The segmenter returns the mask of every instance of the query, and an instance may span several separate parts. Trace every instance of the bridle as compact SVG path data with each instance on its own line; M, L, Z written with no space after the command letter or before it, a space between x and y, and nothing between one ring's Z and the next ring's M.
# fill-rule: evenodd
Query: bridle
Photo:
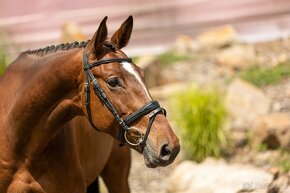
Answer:
M84 93L85 91L85 104L87 111L88 118L91 124L95 129L101 131L92 123L92 116L90 104L90 94L89 83L91 83L93 87L95 93L101 101L108 109L113 115L121 128L120 128L118 132L117 138L123 145L126 141L129 145L136 146L141 145L141 148L145 147L151 128L157 114L161 113L166 116L166 110L159 105L158 101L154 100L151 101L147 104L131 114L127 116L123 119L116 110L112 104L96 79L92 73L90 69L101 65L116 62L120 63L121 62L128 62L132 63L132 58L116 58L102 59L89 64L87 59L86 48L84 48L83 57L83 62L85 74ZM129 127L130 124L149 113L149 122L146 131L144 135L138 129ZM140 139L135 143L131 142L126 135L130 132L135 131L140 135Z

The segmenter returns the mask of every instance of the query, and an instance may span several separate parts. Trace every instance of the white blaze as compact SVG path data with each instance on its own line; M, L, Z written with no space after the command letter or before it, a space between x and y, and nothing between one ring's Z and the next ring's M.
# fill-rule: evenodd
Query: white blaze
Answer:
M137 72L134 68L132 64L128 62L123 62L121 63L123 68L128 72L134 76L141 85L143 88L147 96L147 97L151 99L151 98L147 89L145 86L145 85L141 78Z

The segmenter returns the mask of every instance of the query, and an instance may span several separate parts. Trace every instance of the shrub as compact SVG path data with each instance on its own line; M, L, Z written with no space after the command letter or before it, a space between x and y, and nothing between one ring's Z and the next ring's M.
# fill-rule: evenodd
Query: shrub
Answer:
M282 173L288 173L290 170L290 161L289 163L290 156L289 151L281 149L280 148L279 154L280 152L280 156L276 159L274 161L274 165L280 169Z
M2 75L8 63L7 55L5 54L4 49L4 48L0 46L0 75Z
M6 43L5 45L5 40L8 39L1 31L0 34L0 76L2 75L5 69L9 63L9 61L8 56L6 51L7 47L5 47Z
M133 56L131 57L133 62L135 63L139 61L138 60L141 58L138 56Z
M283 78L290 77L290 61L283 63L276 66L272 68L268 68L256 67L246 71L240 73L240 78L241 78L259 87L261 87L274 84L279 83Z
M191 56L183 55L178 54L171 50L167 51L157 56L157 58L161 65L170 65L176 62L186 61L191 59L192 58Z
M173 96L171 102L171 110L173 113L173 118L180 130L180 134L182 146L188 159L191 159L199 162L203 160L208 156L219 157L221 153L221 149L226 141L224 133L222 129L223 124L226 116L226 112L221 96L216 89L202 89L197 87L191 86L190 88Z

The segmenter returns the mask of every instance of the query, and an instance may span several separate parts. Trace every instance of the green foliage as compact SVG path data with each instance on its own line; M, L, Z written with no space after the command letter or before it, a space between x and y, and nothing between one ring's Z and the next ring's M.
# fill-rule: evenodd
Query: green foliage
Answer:
M272 68L268 68L256 67L246 71L240 73L240 78L241 78L249 82L250 82L259 87L261 87L265 86L279 83L283 78L290 77L290 62L287 62L276 66Z
M214 89L203 89L196 87L192 86L185 91L180 93L179 93L172 97L171 104L171 110L176 123L179 127L180 131L182 147L186 154L187 158L200 162L209 156L218 157L220 156L222 147L226 141L224 133L222 129L223 124L226 116L226 111L220 94Z
M4 49L1 45L0 48L0 75L2 75L8 63L8 59L6 54L5 53Z
M175 52L171 50L166 52L165 52L157 56L157 58L161 65L170 65L176 62L186 61L191 59L193 57L189 56L183 55L178 54Z
M258 145L257 148L257 152L262 152L266 151L270 149L268 145L264 143L262 143Z
M140 57L138 56L134 56L132 57L131 57L133 62L136 63L138 62L136 61L138 61Z
M290 164L289 159L290 161L290 155L288 151L284 150L280 150L280 154L282 154L275 160L274 161L274 165L279 168L282 172L283 173L288 173L290 170Z

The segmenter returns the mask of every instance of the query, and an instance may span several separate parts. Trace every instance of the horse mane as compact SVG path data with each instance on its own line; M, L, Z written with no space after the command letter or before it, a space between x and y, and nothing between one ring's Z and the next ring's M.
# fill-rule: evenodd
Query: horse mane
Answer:
M53 53L59 51L64 51L76 48L83 48L88 44L89 40L87 41L83 41L79 42L77 41L70 43L64 43L56 45L46 46L48 47L32 50L28 50L24 52L24 54L31 55L44 56L50 53Z
M23 53L27 55L31 55L44 56L50 53L54 53L58 51L64 51L76 48L84 48L88 44L90 40L86 40L88 41L83 41L79 42L77 41L70 43L64 43L56 45L46 46L48 47L32 50L28 50L24 52ZM113 51L115 51L116 48L115 47L111 42L107 41L103 45Z

